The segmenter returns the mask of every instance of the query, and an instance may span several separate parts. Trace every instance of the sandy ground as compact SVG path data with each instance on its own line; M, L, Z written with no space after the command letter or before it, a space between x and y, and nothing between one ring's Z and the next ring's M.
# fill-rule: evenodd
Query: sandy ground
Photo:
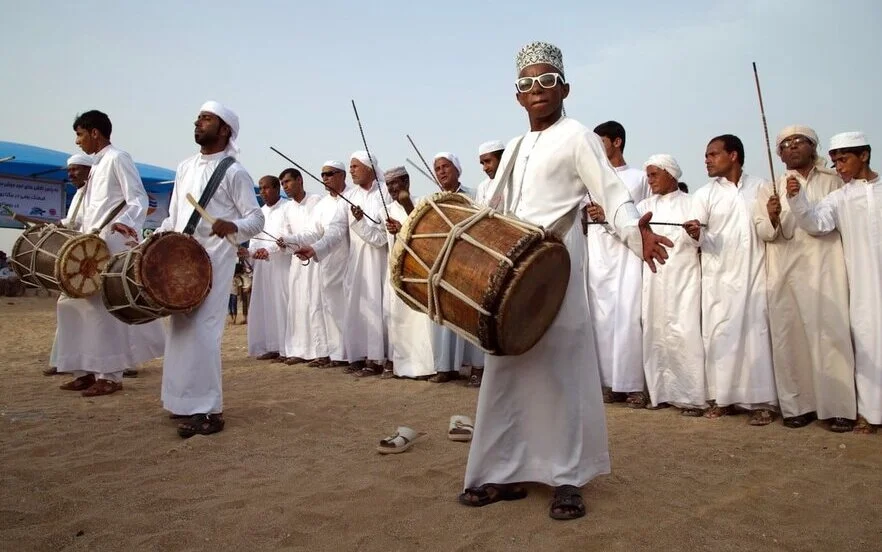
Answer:
M547 517L550 491L535 485L526 500L473 509L457 504L469 446L445 439L449 415L474 413L477 392L461 385L347 377L338 371L260 363L246 358L244 326L229 327L224 339L226 431L213 436L181 440L159 404L161 363L147 363L139 379L126 379L124 393L91 399L57 389L68 378L43 376L54 330L54 301L31 297L0 302L0 470L0 550L470 550L717 550L882 550L880 507L882 436L836 435L816 424L800 430L749 427L744 416L713 420L682 418L672 410L634 411L618 405L607 408L614 474L594 480L584 491L590 513L579 521L559 522ZM430 433L430 438L402 455L380 456L374 446L400 424Z

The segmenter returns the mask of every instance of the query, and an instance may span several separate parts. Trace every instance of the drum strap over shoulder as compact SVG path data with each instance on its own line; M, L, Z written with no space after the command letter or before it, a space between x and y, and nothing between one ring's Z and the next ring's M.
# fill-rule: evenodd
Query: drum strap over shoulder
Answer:
M200 207L205 208L218 188L229 167L235 162L235 158L229 156L222 159L212 174L198 201ZM200 219L199 213L194 209L182 233L191 235L194 233Z

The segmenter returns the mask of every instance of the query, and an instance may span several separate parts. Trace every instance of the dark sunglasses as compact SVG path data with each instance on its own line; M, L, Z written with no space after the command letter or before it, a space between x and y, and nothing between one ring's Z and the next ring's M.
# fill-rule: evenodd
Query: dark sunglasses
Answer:
M320 173L321 178L322 177L331 177L338 173L343 171L325 171Z

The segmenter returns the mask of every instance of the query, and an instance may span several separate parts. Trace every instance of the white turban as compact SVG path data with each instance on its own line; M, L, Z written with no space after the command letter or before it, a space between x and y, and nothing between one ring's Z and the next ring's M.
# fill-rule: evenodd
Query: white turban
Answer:
M351 156L350 161L354 159L366 166L373 169L378 182L385 184L384 172L380 168L379 164L375 155L368 156L367 152L363 150L355 151Z
M505 144L501 141L495 140L497 141L489 141L484 143L479 146L478 152L479 156L489 153L505 150Z
M240 150L236 142L239 131L239 118L234 112L218 102L214 101L206 101L200 109L200 112L206 112L214 114L218 117L231 128L231 135L227 149L232 150L233 154L239 154Z
M93 166L94 162L91 156L84 154L77 153L68 158L66 166L76 165L89 166L89 167Z
M819 139L815 131L810 127L802 125L792 125L786 127L779 132L776 139L776 148L780 148L783 141L791 136L800 135L807 137L817 146L819 142Z
M390 180L406 176L409 176L407 171L404 166L398 166L386 171L384 177L387 182Z
M324 162L322 166L325 167L331 167L340 171L346 172L348 170L345 166L341 161L333 160L329 160Z
M863 132L845 132L834 135L831 139L830 144L829 151L847 148L870 146L870 145L868 140Z
M644 164L644 170L650 166L655 166L671 175L675 180L679 180L682 175L682 171L677 161L673 156L666 154L657 154L650 157Z
M458 173L461 174L462 171L461 164L457 156L450 152L440 152L434 156L433 162L438 160L442 158L446 159L452 163L456 168Z

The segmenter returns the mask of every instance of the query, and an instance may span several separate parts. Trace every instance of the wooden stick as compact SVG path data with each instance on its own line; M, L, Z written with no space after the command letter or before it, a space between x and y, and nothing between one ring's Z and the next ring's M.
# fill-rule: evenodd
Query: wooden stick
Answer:
M379 186L380 178L379 169L374 162L374 158L371 155L365 137L361 123L354 100L350 100L352 105L357 121L364 147L370 162ZM391 218L388 211L386 204L383 190L379 188L379 192L386 217L387 221Z
M190 193L186 193L186 198L188 201L205 221L213 225L217 219L209 214ZM238 244L232 234L226 234L225 239L238 249Z
M424 176L431 181L437 184L437 182L431 175L427 173L421 168L411 160L408 158L405 160Z
M768 159L769 165L773 188L773 195L777 198L778 192L770 144L769 136L760 85L756 64L757 63L753 62L753 69L759 102L766 146L767 148Z
M413 148L423 163L428 172L431 176L431 178L442 191L444 191L443 187L437 179L432 168L428 164L425 159L422 155L412 139L409 135L405 135Z
M651 221L647 224L651 225L649 226L653 225L674 226L683 227L685 223L663 222L657 222ZM700 228L701 227L706 227L707 225L703 223L699 223Z

